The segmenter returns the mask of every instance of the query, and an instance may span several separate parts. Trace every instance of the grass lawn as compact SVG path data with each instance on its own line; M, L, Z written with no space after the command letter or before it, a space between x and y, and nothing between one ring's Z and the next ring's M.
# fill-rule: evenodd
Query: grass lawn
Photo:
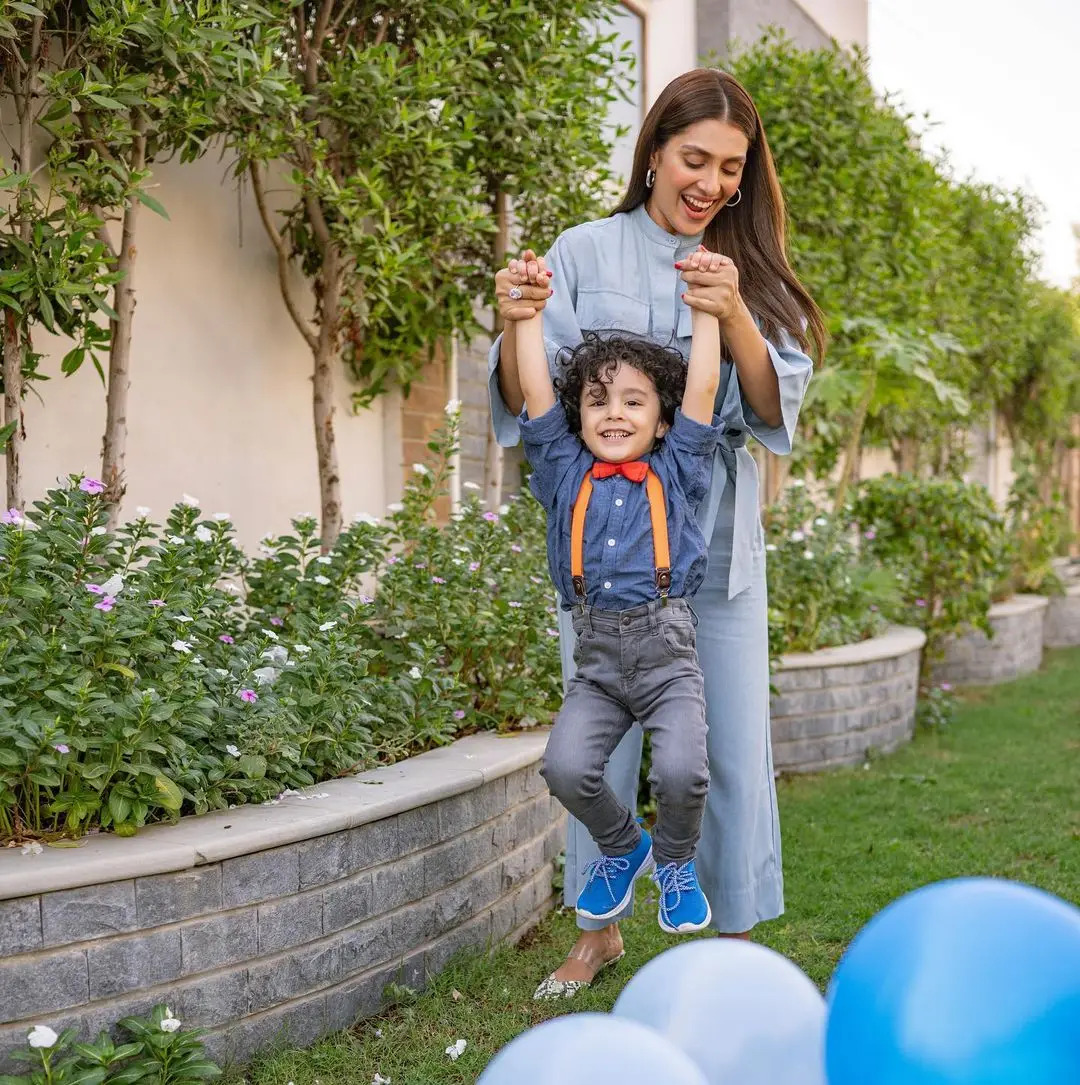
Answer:
M859 769L785 780L779 785L788 913L757 930L756 939L790 957L824 988L844 947L869 918L896 897L920 885L956 875L989 874L1025 881L1077 902L1080 898L1080 649L1049 653L1042 673L1006 686L965 692L954 725L944 734L920 734L911 746ZM637 917L623 927L628 956L610 973L570 1003L539 1005L530 1001L535 984L554 968L575 938L572 915L554 914L523 945L456 961L421 995L307 1050L286 1050L262 1058L246 1072L251 1085L368 1085L377 1072L397 1085L472 1084L495 1052L524 1029L560 1012L610 1009L622 985L645 961L675 943L655 925L655 902L640 897ZM452 1063L444 1049L460 1037L469 1043L464 1056Z

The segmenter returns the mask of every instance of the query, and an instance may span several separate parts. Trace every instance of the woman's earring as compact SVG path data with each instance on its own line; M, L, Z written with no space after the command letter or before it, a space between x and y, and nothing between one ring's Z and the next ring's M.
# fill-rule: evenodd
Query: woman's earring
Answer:
M737 206L741 202L742 198L741 188L737 188L735 194L735 198L730 198L726 202L724 206L731 207Z
M654 169L650 167L647 171L645 177L645 185L647 189L651 189L655 183L656 173Z

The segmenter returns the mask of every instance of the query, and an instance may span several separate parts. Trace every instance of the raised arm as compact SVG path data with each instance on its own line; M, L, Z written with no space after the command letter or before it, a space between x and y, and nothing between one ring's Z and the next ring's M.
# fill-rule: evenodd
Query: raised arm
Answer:
M543 332L542 315L538 313L530 318L516 322L516 346L517 376L529 418L536 419L544 415L554 406L556 399L545 350Z
M513 416L519 414L524 401L518 373L516 324L520 321L541 312L551 294L552 272L547 268L543 257L537 258L533 250L527 250L520 259L511 259L507 268L500 269L495 278L497 302L504 324L499 349L497 375L499 390L506 406ZM510 297L512 288L521 293L519 298Z
M720 326L716 317L699 307L700 302L691 295L686 295L685 300L692 309L692 340L682 407L683 414L693 421L706 425L712 423L715 402L720 382L721 350Z

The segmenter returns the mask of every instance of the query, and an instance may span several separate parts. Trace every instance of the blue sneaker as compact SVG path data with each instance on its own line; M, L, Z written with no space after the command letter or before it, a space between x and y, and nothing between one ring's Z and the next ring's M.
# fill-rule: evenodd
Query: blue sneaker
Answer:
M589 864L584 871L587 881L578 898L576 906L577 914L586 918L604 920L617 916L630 903L635 881L639 876L651 872L654 867L651 836L643 830L640 842L636 849L628 855L620 857L603 856Z
M711 908L697 880L694 859L680 865L672 861L656 868L654 878L660 890L659 925L665 932L673 934L688 933L704 930L711 920Z

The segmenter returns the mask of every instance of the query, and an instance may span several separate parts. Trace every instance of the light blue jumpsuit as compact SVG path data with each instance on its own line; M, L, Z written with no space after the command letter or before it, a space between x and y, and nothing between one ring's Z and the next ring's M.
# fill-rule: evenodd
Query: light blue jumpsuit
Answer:
M745 445L748 432L775 454L788 454L813 364L789 336L768 349L779 383L783 422L775 428L762 423L742 396L734 366L723 363L716 409L724 424L709 493L698 515L710 547L708 576L693 603L699 618L697 644L705 679L711 783L697 856L699 879L712 907L714 928L725 933L741 932L783 913L783 891L780 843L769 726L769 675L765 562L756 463ZM689 357L692 311L679 297L686 288L673 264L697 248L702 238L668 235L641 206L635 211L580 225L561 234L546 257L555 293L543 312L544 335L550 364L561 348L576 345L586 330L619 328L673 346ZM615 749L605 776L620 800L635 809L642 745L642 733L636 725ZM582 869L599 854L581 823L571 819L567 838L565 900L572 907L580 890ZM488 358L492 420L499 443L509 447L518 442L517 422L501 399L496 371L500 346L497 339ZM569 613L560 609L559 625L564 681L572 674L573 636ZM606 924L578 918L579 926L595 929Z

